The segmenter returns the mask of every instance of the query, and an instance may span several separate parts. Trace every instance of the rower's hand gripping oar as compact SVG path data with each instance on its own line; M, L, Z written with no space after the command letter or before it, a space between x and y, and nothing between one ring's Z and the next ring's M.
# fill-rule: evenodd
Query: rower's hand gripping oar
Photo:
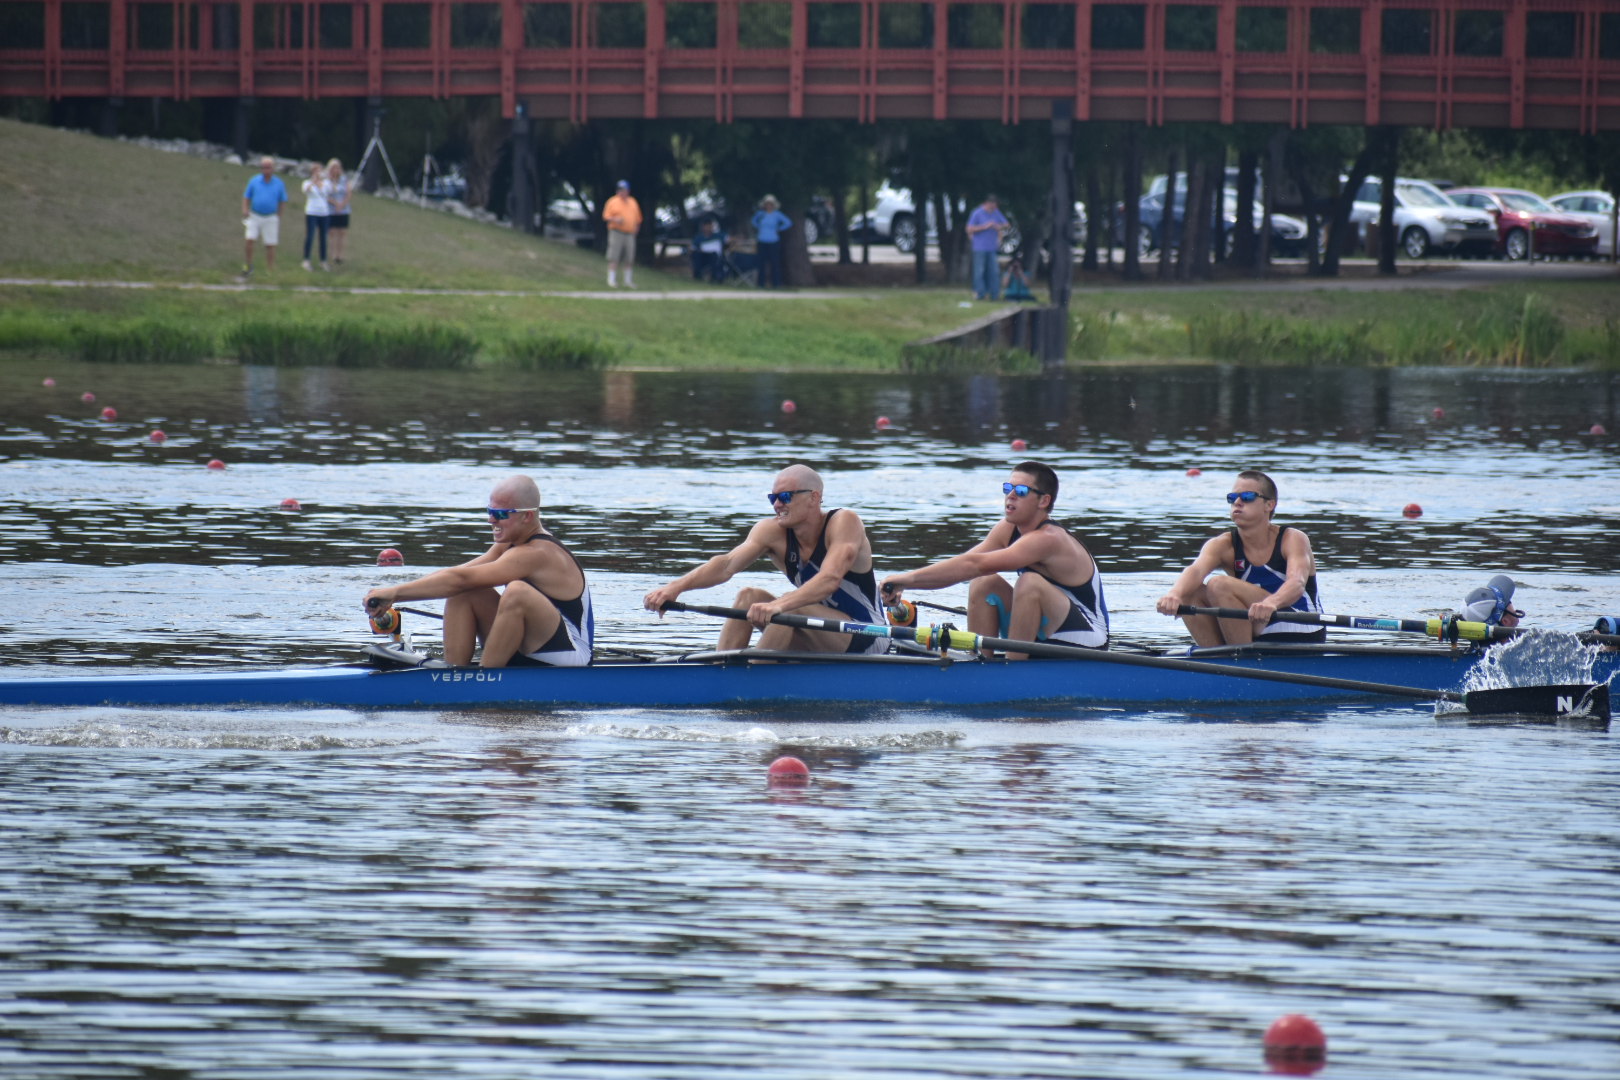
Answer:
M1463 704L1470 713L1499 715L1511 713L1590 716L1607 721L1611 718L1607 685L1527 687L1465 692L1395 685L1309 674L1240 667L1190 660L1090 649L1050 642L1033 642L980 635L947 627L911 627L878 625L783 613L772 616L771 622L801 628L912 641L931 649L951 648L973 652L992 649L1038 656L1146 667L1228 677L1277 682ZM739 609L671 602L664 609L746 621L748 613Z
M1394 631L1421 634L1444 641L1466 640L1500 642L1531 632L1531 627L1501 627L1482 622L1462 620L1451 616L1423 619L1406 619L1322 614L1302 611L1276 611L1270 621L1366 630ZM1211 616L1221 619L1249 621L1247 610L1180 605L1177 610L1177 616ZM1575 635L1583 642L1612 645L1620 643L1620 636L1593 632L1582 632Z

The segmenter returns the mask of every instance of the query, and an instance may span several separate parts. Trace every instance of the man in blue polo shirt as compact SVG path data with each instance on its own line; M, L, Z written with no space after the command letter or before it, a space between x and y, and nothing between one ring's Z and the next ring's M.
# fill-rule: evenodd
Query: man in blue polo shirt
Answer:
M274 175L274 159L266 155L260 162L260 174L250 179L243 193L242 211L245 230L245 259L241 278L245 281L252 275L254 240L263 239L267 271L273 270L282 207L288 200L288 194L280 177Z

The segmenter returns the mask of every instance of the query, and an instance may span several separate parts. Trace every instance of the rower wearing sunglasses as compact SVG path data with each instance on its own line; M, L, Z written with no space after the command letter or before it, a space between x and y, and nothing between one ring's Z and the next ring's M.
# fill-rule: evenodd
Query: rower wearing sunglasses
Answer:
M969 580L968 627L974 633L1026 641L1039 640L1097 648L1108 647L1109 620L1099 572L1091 555L1080 541L1049 519L1058 491L1058 477L1048 465L1031 461L1018 464L1002 487L1005 515L981 542L968 551L923 568L887 577L881 586L886 602L895 603L906 588L937 589ZM1016 573L1016 583L1010 586L1001 574ZM1026 654L1008 652L1010 659L1028 659Z
M887 651L889 638L790 627L769 622L773 615L786 612L835 620L888 625L877 592L871 547L862 519L851 509L822 509L823 481L817 473L806 465L794 464L779 472L766 496L774 514L756 523L742 542L726 554L716 556L673 581L645 595L645 608L659 612L685 592L717 586L767 557L796 588L780 597L755 586L739 590L732 607L748 610L748 621L728 620L722 626L717 647L723 651L747 648L754 628L761 629L760 648L843 653L879 653Z
M458 566L442 569L401 585L371 589L363 602L369 613L379 613L402 601L445 599L443 632L445 659L452 666L470 665L476 642L484 644L479 664L486 669L511 665L586 666L591 662L595 623L586 575L570 552L541 525L539 488L529 476L515 475L499 483L491 492L486 513L492 533L493 545L483 554ZM405 652L393 660L422 663L420 654Z
M1299 623L1269 621L1277 611L1321 612L1314 558L1308 536L1295 527L1275 525L1272 520L1277 504L1277 488L1272 479L1261 471L1241 471L1227 496L1233 527L1206 541L1195 561L1180 574L1170 591L1155 605L1161 614L1176 615L1182 605L1247 609L1249 620L1221 620L1209 615L1182 616L1197 645L1204 647L1244 644L1257 640L1267 643L1318 643L1325 640L1325 628L1303 631Z

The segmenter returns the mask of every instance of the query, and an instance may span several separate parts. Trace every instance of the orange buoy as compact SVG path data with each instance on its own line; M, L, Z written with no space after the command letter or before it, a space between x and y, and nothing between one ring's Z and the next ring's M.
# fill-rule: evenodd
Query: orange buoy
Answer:
M281 500L280 504L280 508L284 510L295 511L301 511L301 503L295 498L288 498Z
M396 549L390 548L384 548L377 556L377 566L404 566L402 553Z
M1312 1075L1323 1067L1326 1057L1326 1039L1319 1025L1309 1017L1302 1014L1287 1014L1274 1021L1263 1037L1264 1057L1273 1072L1288 1075Z
M1196 477L1201 476L1201 469L1194 467L1186 470L1186 476L1191 477Z
M809 768L801 759L791 756L781 756L771 763L767 771L768 784L804 784L809 782Z
M224 470L226 467L225 463L221 460L216 458L209 461L205 467L211 470Z
M1418 504L1414 502L1408 504L1403 508L1402 513L1407 518L1413 519L1421 517L1423 513L1422 507Z

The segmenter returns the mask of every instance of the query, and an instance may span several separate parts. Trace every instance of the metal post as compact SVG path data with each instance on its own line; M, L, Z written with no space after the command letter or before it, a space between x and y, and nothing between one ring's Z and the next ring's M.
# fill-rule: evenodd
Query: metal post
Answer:
M532 174L533 149L532 124L526 102L516 102L512 124L512 203L511 214L514 227L525 233L536 233L535 217L534 184Z

